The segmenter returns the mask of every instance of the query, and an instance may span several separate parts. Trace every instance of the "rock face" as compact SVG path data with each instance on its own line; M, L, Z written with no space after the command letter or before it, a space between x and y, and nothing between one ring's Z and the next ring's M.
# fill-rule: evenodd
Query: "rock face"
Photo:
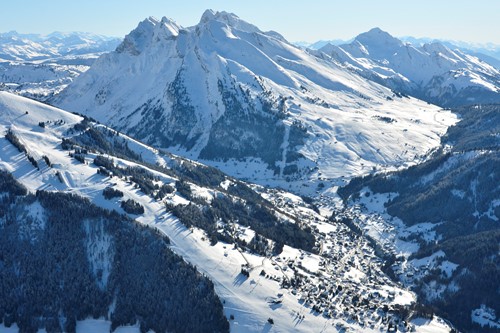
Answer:
M346 70L342 67L293 46L276 32L265 32L229 13L205 11L198 25L185 29L166 17L160 20L149 18L140 23L114 51L102 57L52 102L58 106L87 115L157 147L166 148L176 153L217 165L230 174L261 182L265 179L296 179L328 177L334 178L382 164L397 164L412 159L438 143L438 138L454 120L445 112L433 117L438 108L417 100L394 95L390 90ZM404 155L410 140L416 148L411 157Z
M475 103L498 103L500 99L500 72L494 67L482 61L478 58L457 49L452 49L438 42L428 43L421 46L415 46L409 43L405 43L378 28L374 28L368 32L358 35L352 43L336 46L329 44L319 49L337 61L349 67L368 79L378 82L390 88L445 107L451 107Z

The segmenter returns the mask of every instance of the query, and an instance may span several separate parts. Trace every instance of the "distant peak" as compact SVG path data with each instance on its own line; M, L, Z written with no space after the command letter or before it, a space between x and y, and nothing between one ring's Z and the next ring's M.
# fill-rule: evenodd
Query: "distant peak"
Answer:
M395 46L401 46L404 44L400 40L394 37L385 31L377 27L375 27L368 31L357 36L355 39L357 41L364 45L379 45L381 44Z
M159 21L156 17L152 16L150 16L141 22L140 23L150 24L155 25L158 23L159 23Z
M117 52L127 52L137 56L139 54L155 41L169 39L177 37L182 27L172 20L166 17L159 20L154 17L150 16L138 24L137 28L132 31L126 36L124 40L117 48Z
M163 29L164 27L164 29L167 34L167 35L174 36L178 36L179 32L180 29L181 31L181 26L180 26L173 20L169 18L165 17L164 16L161 20L160 24Z
M435 41L433 42L427 43L422 46L422 47L426 52L431 53L437 53L448 54L453 51L450 49L442 43Z
M144 31L149 31L153 30L155 26L159 23L158 19L152 16L151 16L149 17L148 17L142 21L140 21L138 25L132 32L137 31L135 32L141 31L146 32Z
M200 22L204 23L212 20L223 21L227 23L236 22L234 21L239 21L240 19L237 15L223 11L215 11L211 9L207 9L203 14L201 18Z
M139 23L138 27L134 30L147 31L152 31L159 27L163 27L170 31L172 35L177 35L181 27L173 20L169 18L164 17L160 20L152 16L150 16Z
M233 28L244 31L249 32L260 32L260 30L255 26L239 18L236 14L230 13L223 11L215 11L211 9L207 9L203 14L200 20L200 24L208 24L215 21L223 23Z
M363 39L368 38L382 40L399 40L391 35L387 32L377 27L371 29L367 32L361 34L356 37L356 39Z
M378 27L375 27L371 29L366 33L371 34L385 34L389 35L389 34Z
M216 13L215 11L211 9L207 9L202 15L201 20L200 18L200 23L207 22L215 18Z
M176 24L176 22L172 19L164 16L163 18L162 16L161 23L164 24Z
M10 36L16 36L20 35L16 30L12 30L6 33L1 34L3 35Z
M319 51L326 52L324 53L329 53L333 51L335 51L339 49L339 47L333 44L328 42L328 43L319 49Z

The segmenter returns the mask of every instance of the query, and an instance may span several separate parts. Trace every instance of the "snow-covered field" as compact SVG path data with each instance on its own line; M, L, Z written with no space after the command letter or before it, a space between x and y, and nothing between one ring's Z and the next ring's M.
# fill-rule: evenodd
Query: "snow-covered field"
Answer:
M492 309L483 304L482 304L480 308L473 310L471 314L471 318L473 322L477 323L483 327L487 327L500 329L500 320L497 316L494 309Z

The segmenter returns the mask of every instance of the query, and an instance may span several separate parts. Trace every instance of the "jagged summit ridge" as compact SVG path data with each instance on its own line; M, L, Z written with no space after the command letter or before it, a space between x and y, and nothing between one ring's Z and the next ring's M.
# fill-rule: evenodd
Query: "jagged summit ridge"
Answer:
M200 20L200 24L207 23L212 21L216 21L224 23L231 27L242 31L251 32L261 32L257 27L245 21L240 19L237 15L224 11L215 11L208 8L203 14Z
M127 50L133 54L137 55L147 47L153 43L157 43L163 40L175 39L182 29L186 33L194 31L200 36L206 33L205 35L219 39L218 34L222 33L227 37L241 39L231 32L234 30L240 32L265 35L288 43L283 36L274 31L263 32L257 27L239 18L237 15L223 11L215 11L208 8L203 14L198 24L192 27L183 27L170 18L164 17L160 20L151 16L140 22L136 28L127 35L122 43L116 51L122 52Z
M127 35L121 44L117 48L117 52L124 52L126 51L134 55L138 55L151 45L154 41L167 40L177 37L182 27L172 20L164 16L161 20L159 20L153 17L149 17L139 23L136 29Z

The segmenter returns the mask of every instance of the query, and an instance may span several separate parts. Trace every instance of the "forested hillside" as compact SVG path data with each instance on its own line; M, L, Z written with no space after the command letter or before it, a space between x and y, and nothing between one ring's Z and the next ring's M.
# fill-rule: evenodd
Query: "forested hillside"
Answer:
M43 327L49 332L75 332L76 322L90 317L97 318L104 317L112 322L112 331L121 325L132 325L138 323L142 333L151 330L157 332L228 332L229 325L222 311L222 305L211 282L169 249L169 239L151 229L140 225L123 215L96 207L86 199L75 195L38 191L35 195L31 194L8 173L0 170L0 320L7 328L16 322L21 332L36 332Z

